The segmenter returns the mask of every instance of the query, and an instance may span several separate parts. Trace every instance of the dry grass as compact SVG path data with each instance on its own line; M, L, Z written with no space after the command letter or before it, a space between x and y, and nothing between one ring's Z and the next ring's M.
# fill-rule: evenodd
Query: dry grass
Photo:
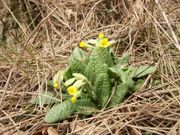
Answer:
M0 49L0 106L0 130L0 134L10 131L25 130L29 133L37 131L41 131L43 127L50 126L43 122L44 115L48 108L43 106L37 107L31 106L28 101L42 91L47 89L47 80L51 78L57 70L66 66L67 59L73 48L83 39L94 37L100 32L105 33L109 37L118 41L116 48L116 54L119 55L126 51L131 52L131 64L138 65L149 63L157 66L158 70L155 74L149 75L144 86L130 97L122 104L115 108L103 111L89 118L83 119L79 119L76 115L69 120L57 124L53 124L58 130L60 134L101 134L154 135L180 135L180 52L179 37L177 36L180 32L180 2L177 0L168 1L164 0L151 0L144 2L137 0L133 3L123 0L114 0L110 1L106 0L45 0L47 1L25 0L26 5L29 13L39 11L31 16L32 20L38 18L39 23L32 30L32 25L26 24L26 28L20 27L24 33L24 37L17 45ZM34 4L33 9L29 4Z

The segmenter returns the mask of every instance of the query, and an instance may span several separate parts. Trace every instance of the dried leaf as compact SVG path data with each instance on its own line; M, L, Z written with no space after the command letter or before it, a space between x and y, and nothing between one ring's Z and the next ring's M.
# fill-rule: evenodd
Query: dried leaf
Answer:
M59 135L59 134L55 128L51 127L50 127L47 129L48 135Z

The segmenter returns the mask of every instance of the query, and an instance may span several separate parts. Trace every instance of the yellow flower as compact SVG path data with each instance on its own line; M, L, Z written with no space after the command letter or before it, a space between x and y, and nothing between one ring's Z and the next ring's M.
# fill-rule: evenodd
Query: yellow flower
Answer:
M82 41L81 41L79 45L81 45L79 46L83 48L84 46L84 48L88 47L88 44Z
M54 88L57 89L59 88L59 86L58 82L54 82L53 85Z
M106 38L104 38L100 40L100 47L104 47L105 48L109 46L110 45L108 39Z
M78 92L77 88L73 86L71 86L67 88L67 91L69 95L73 95L73 96L77 94Z
M75 103L77 101L77 97L75 96L74 95L71 99L71 102Z
M99 34L99 38L102 39L104 38L104 34L100 32Z

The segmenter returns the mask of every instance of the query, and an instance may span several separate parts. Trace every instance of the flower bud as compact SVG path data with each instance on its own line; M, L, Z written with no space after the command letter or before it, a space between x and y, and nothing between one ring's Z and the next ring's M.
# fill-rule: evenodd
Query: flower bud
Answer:
M63 84L66 86L67 87L73 84L76 79L77 78L72 78L68 80Z
M72 85L78 89L86 83L82 80L78 80Z
M86 42L89 44L95 45L96 43L96 39L91 39Z
M111 40L110 42L109 40L109 46L111 46L117 43L116 42L115 40Z
M53 78L53 85L55 89L58 89L59 87L60 82L63 81L65 71L63 70L59 70L55 75Z
M99 34L99 38L102 39L105 37L103 33L101 31Z
M73 73L73 76L78 80L82 80L86 81L87 79L85 76L79 73Z

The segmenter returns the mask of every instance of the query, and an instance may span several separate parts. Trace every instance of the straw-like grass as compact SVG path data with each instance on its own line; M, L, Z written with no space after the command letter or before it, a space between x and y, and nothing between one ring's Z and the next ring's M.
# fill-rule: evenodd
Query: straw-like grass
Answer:
M92 135L96 134L147 135L176 135L180 134L180 49L179 41L180 29L180 2L176 0L169 1L165 0L151 0L143 2L136 0L132 2L124 0L52 0L24 0L27 9L26 13L30 14L31 21L26 24L26 28L22 27L20 21L14 16L15 21L18 23L23 35L18 43L14 46L0 47L0 128L0 134L11 131L14 132L21 130L25 131L31 134L37 131L41 131L43 127L51 126L44 123L43 119L45 112L50 108L42 106L38 107L31 106L29 100L42 91L47 89L47 80L51 78L60 69L66 67L67 59L74 47L82 40L89 38L96 37L99 32L103 32L111 39L116 39L118 42L116 46L116 55L122 55L122 53L128 51L131 55L131 64L136 65L150 64L155 65L158 69L156 73L148 76L142 88L131 96L123 103L116 107L108 110L101 111L89 118L81 119L77 116L73 116L71 119L52 125L57 128L60 134L85 134ZM12 15L14 13L9 11Z

